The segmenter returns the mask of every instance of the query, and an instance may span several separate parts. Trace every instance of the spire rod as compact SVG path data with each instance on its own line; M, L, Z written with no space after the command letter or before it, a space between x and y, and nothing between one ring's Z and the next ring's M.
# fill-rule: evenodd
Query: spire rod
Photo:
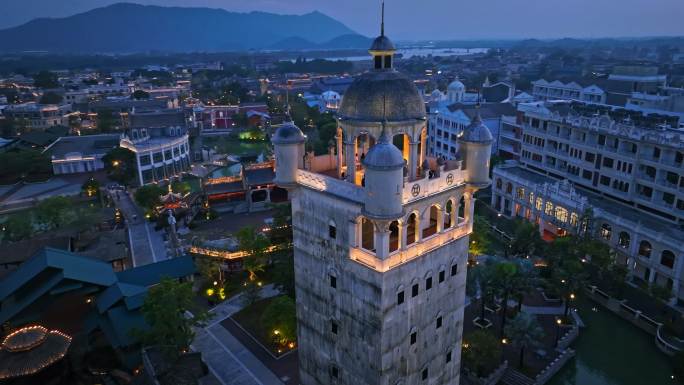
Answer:
M384 0L382 1L381 12L381 36L384 36L384 14L385 4Z

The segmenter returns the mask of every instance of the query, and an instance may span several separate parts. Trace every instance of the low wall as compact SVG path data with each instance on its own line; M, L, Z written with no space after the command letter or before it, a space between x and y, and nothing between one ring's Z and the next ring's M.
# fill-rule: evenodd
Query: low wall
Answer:
M473 373L469 371L465 371L465 374L468 380L468 383L472 385L494 385L498 383L508 367L508 361L504 361L501 365L486 377L478 377Z
M575 356L575 351L572 349L566 349L561 352L561 354L537 375L535 379L535 385L542 385L549 381L565 364L570 359Z

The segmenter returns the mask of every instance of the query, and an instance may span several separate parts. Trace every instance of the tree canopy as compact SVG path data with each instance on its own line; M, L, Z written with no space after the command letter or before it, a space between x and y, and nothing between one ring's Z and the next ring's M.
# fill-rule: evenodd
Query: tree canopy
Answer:
M34 82L34 86L40 88L46 89L57 88L60 86L58 80L58 78L56 74L49 71L41 71L33 76Z
M42 104L58 104L62 102L63 98L62 96L54 92L46 92L41 98L39 102Z
M135 200L138 205L147 210L152 210L157 206L161 204L161 196L163 196L165 191L163 188L155 184L150 184L141 187L137 189L134 195Z
M173 347L172 352L177 354L188 348L194 337L194 332L193 328L202 326L208 318L208 313L197 305L190 281L182 283L174 279L164 278L158 285L151 287L142 307L142 313L146 322L149 327L143 331L138 331L143 343L148 346ZM188 311L193 316L188 316Z
M104 168L107 173L109 179L114 181L123 185L129 185L133 183L137 175L137 163L135 153L123 147L116 147L108 152L102 159L104 164Z
M265 309L261 319L264 326L276 335L280 343L285 343L296 340L296 308L294 300L288 296L283 296L273 299Z

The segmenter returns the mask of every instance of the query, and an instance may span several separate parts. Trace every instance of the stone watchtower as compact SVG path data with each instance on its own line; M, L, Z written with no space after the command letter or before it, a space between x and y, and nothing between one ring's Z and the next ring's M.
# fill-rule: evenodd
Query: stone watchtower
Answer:
M302 385L340 384L373 385L458 384L469 235L472 230L473 192L489 184L488 171L492 137L480 120L475 119L460 139L462 161L451 161L441 164L425 156L425 110L423 102L413 83L393 69L394 46L382 32L370 49L375 65L373 69L362 75L349 87L340 106L337 155L322 162L314 159L305 170L303 160L305 136L292 122L283 124L273 136L276 160L276 183L290 192L292 204L300 377ZM335 163L330 170L321 166Z

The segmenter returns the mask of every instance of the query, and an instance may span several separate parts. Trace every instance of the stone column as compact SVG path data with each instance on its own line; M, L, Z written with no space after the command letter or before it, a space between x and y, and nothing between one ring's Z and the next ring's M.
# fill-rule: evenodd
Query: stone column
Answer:
M376 256L381 259L386 259L389 254L389 243L390 235L389 226L389 222L384 221L377 223L375 235L375 244Z
M407 236L408 222L404 223L399 224L399 249L404 251L407 247Z
M337 172L338 178L341 178L343 163L343 138L342 129L338 127L337 131L336 140L337 162Z
M410 180L415 180L417 176L417 164L419 156L418 155L418 142L409 142L409 161L408 159L409 166L409 176Z
M440 233L444 228L443 223L444 225L444 213L445 209L441 208L437 208L437 220L436 233Z
M649 274L648 281L649 283L653 283L655 281L656 271L652 266L649 266Z
M427 138L426 132L426 128L423 128L421 132L420 139L420 149L419 164L422 166L426 156L426 136Z
M346 179L348 181L351 183L355 183L355 172L356 164L355 160L356 146L355 139L350 142L345 142L345 154L347 170Z

